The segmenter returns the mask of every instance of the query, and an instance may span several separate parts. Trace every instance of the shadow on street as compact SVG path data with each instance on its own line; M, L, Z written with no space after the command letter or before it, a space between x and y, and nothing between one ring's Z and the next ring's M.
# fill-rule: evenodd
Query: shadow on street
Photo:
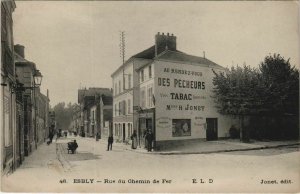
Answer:
M72 154L64 153L65 158L69 161L78 161L89 160L102 159L98 156L102 156L100 155L94 155L93 153L85 152L78 152L74 154Z

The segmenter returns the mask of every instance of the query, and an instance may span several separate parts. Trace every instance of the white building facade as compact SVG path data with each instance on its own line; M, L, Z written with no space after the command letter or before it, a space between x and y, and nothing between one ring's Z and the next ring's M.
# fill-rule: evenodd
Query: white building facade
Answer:
M203 57L189 55L177 50L176 43L176 36L168 34L158 34L155 37L155 45L137 54L132 57L112 75L113 80L114 92L113 102L114 106L113 120L114 128L114 135L121 138L124 142L131 135L132 130L136 130L138 135L138 144L142 147L144 143L144 135L147 130L151 130L155 135L154 145L155 149L162 149L170 145L179 143L179 141L201 140L215 140L223 137L227 137L231 126L237 124L236 120L220 114L218 112L212 96L214 71L216 72L225 71L225 68ZM136 61L143 61L137 65ZM132 78L128 84L128 77Z
M195 140L199 139L214 140L224 137L228 137L229 130L231 126L237 124L237 120L218 113L213 97L213 71L217 72L224 71L224 68L206 59L192 56L179 52L166 50L154 59L152 63L146 65L138 70L140 79L140 105L143 110L139 112L140 130L142 132L148 129L152 130L155 135L155 149L162 149L167 146L176 142L184 140Z
M136 69L150 62L152 60L141 58L137 55L135 55L128 60L118 69L112 74L113 94L113 136L116 141L123 142L128 142L134 130L138 129L138 116L137 111L139 103L139 80L138 75Z

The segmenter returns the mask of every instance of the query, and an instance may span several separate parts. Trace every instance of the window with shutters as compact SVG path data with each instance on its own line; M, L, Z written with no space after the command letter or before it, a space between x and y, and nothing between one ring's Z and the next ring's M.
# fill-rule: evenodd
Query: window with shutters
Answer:
M145 89L144 87L141 91L140 96L140 104L142 108L143 106L143 109L146 105L146 98L145 100L146 96L145 93Z
M115 89L114 93L116 96L118 91L117 84L117 83L115 83Z
M128 89L132 88L131 87L131 74L129 74L128 77Z
M119 102L119 106L118 109L119 107L118 112L120 116L122 113L121 111L122 107L121 102Z
M131 112L131 103L130 99L128 99L127 108L127 113L130 114Z
M152 78L152 68L151 64L148 68L149 74L149 79Z
M140 72L140 81L143 82L144 82L144 72L143 68Z
M124 100L123 103L122 114L125 115L126 115L126 111L127 109L126 104L126 100Z

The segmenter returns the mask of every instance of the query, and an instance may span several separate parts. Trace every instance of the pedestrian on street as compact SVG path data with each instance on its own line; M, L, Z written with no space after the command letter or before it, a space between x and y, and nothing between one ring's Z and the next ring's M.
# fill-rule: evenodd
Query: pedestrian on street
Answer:
M99 131L98 133L97 131L96 137L96 141L99 141L100 137Z
M113 137L111 134L108 138L108 144L107 151L112 150L113 138Z
M48 145L51 144L53 139L54 135L52 131L51 132L50 130L49 134L48 138L49 136L49 141L47 143Z
M131 136L132 144L131 148L134 149L138 148L137 147L137 135L136 130L134 130L132 135Z
M152 143L154 139L154 138L153 134L151 130L149 130L146 136L147 144L147 148L148 152L151 152L152 150Z
M147 142L147 138L146 138L149 132L149 129L146 129L144 132L143 136L144 140L144 148L147 148L148 143Z

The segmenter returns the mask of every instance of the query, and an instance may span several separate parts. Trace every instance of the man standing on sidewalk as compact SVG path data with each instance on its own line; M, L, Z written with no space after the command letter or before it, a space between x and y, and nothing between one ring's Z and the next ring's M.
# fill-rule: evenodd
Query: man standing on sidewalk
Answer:
M153 134L151 130L148 130L148 132L146 136L147 144L148 153L149 152L153 151L152 150L152 143L154 138Z
M113 137L111 134L108 138L108 144L107 151L109 151L109 149L112 150L113 138Z

